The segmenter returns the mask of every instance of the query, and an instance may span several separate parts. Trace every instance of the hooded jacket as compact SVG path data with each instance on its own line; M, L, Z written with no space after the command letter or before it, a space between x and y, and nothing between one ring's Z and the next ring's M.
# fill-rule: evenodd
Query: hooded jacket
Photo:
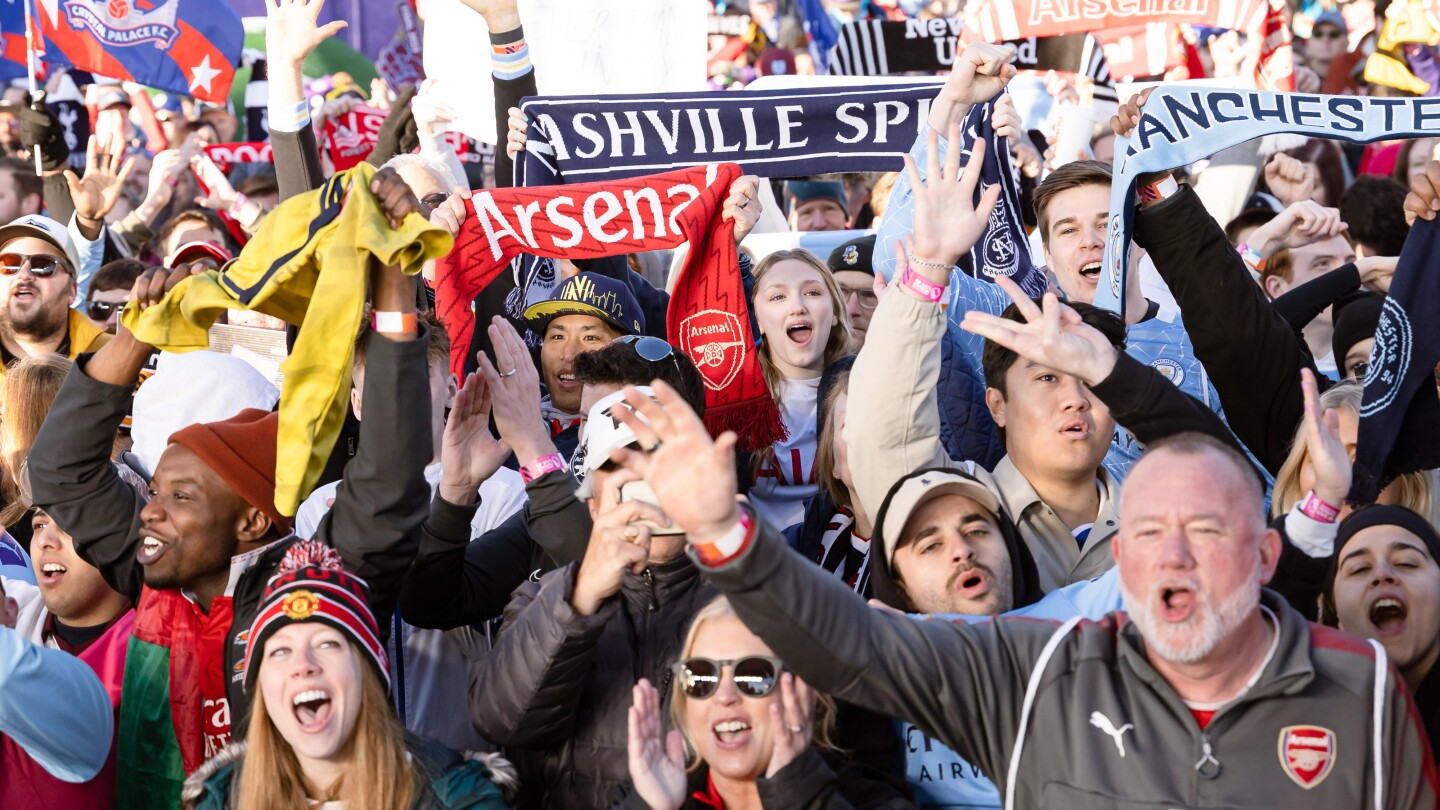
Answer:
M633 685L643 676L655 684L661 693L662 714L669 710L670 664L677 659L691 619L716 593L684 555L649 567L639 574L626 573L619 593L605 601L592 616L577 615L570 602L579 563L569 564L517 589L505 612L501 633L493 651L476 664L471 677L470 708L475 727L491 742L538 753L539 773L522 774L533 806L549 808L604 808L623 798L621 786L628 781L627 718Z
M906 612L913 612L917 609L905 597L888 560L887 545L899 542L899 538L884 537L883 527L895 493L911 476L906 476L896 481L887 494L876 519L871 558L871 583L876 597L890 606ZM1012 610L1028 606L1039 600L1043 595L1035 562L1027 546L1021 539L1012 521L1002 512L995 517L1010 557ZM962 475L984 486L983 482L958 469L946 467L930 467L916 470L914 474L931 471Z

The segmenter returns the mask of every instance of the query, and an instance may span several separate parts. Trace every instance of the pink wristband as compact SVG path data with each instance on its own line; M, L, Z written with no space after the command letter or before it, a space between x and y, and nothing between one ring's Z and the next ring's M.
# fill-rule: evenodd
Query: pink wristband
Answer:
M907 267L901 276L900 281L902 286L920 296L923 300L933 303L938 303L943 299L946 287L934 284Z
M1300 507L1301 513L1321 523L1335 523L1340 513L1339 507L1329 504L1318 497L1313 490L1308 492Z
M541 457L530 464L521 466L519 471L525 484L554 471L563 471L567 468L561 455L557 452Z

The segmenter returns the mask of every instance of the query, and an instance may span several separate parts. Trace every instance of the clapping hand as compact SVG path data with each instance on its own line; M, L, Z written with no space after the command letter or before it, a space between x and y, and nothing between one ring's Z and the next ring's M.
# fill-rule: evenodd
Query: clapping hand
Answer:
M445 427L440 451L441 479L438 492L445 501L459 506L476 503L479 487L495 473L512 452L504 440L497 440L491 433L488 426L491 407L490 392L482 375L472 372L456 394Z
M1339 413L1333 409L1321 409L1318 391L1313 371L1307 368L1301 370L1303 394L1306 458L1314 472L1314 491L1317 497L1328 504L1341 505L1349 492L1352 480L1352 457L1340 438Z
M782 672L776 693L778 697L769 707L770 720L774 741L771 758L767 766L766 777L773 778L778 772L795 759L811 744L816 700L815 690L791 672Z
M652 810L678 810L684 803L687 782L683 735L677 730L664 733L658 691L643 677L632 689L632 704L628 713L628 761L631 780L636 792Z

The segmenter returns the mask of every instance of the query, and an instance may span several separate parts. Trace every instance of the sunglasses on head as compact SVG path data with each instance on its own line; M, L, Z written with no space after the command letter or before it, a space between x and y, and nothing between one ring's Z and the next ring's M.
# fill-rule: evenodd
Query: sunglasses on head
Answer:
M119 302L114 302L100 301L99 300L87 302L86 307L87 314L91 320L98 321L105 321L114 313L124 308L127 303L123 301Z
M675 675L685 695L690 698L703 700L712 697L720 686L723 670L728 667L737 690L749 698L761 698L772 692L778 683L783 666L779 659L768 656L749 656L741 659L717 660L700 657L687 658L673 665Z
M22 267L28 263L32 274L39 278L47 278L53 275L58 269L70 273L69 264L57 257L42 254L30 255L6 252L0 254L0 274L11 276L18 274Z
M617 338L614 342L618 344L630 345L641 359L651 362L659 362L672 357L675 349L665 340L651 336L628 335Z

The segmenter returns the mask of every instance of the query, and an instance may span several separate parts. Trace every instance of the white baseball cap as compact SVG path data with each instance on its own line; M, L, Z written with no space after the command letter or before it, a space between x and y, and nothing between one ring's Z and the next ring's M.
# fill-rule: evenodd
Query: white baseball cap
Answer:
M888 564L892 566L894 556L909 518L926 502L941 495L956 494L969 497L997 517L1001 512L997 496L976 479L958 470L927 470L910 474L893 488L882 505L880 532L882 551Z
M595 495L592 473L608 462L612 450L628 447L638 441L633 430L613 416L613 409L617 406L629 408L624 403L624 390L610 394L596 402L589 411L584 427L583 441L585 449L585 455L582 467L585 477L575 496L584 500ZM653 389L647 386L636 386L634 390L653 399L655 395ZM636 416L648 423L644 416L636 412Z
M17 218L4 226L0 226L0 251L11 241L26 237L38 238L52 245L62 253L70 265L72 278L76 277L79 271L79 259L66 227L54 219L41 215L26 215Z

